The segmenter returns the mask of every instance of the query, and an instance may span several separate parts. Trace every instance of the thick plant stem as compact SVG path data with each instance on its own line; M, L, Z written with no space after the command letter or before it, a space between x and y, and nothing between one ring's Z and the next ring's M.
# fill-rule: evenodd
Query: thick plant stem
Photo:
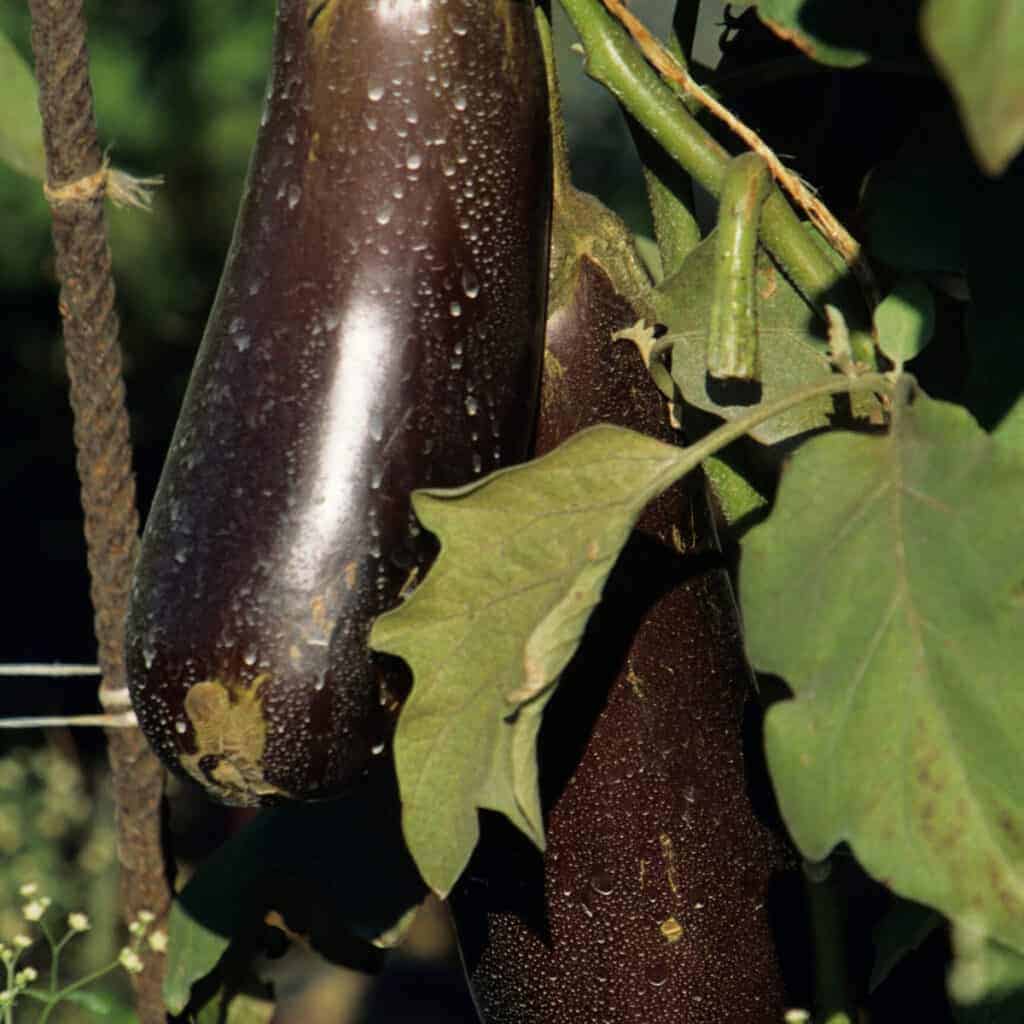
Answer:
M770 181L764 161L755 153L747 152L733 159L726 172L721 197L716 239L714 294L708 340L707 370L714 377L756 380L758 347L756 304L755 260L761 209Z
M689 176L664 150L632 116L626 119L643 166L644 176L664 278L671 277L679 270L684 259L700 241L700 230L695 217L692 182ZM690 49L699 4L698 0L680 0L674 16L671 50L681 63L685 63L684 48Z
M689 175L717 198L720 194L729 153L703 129L668 85L664 83L633 44L624 28L609 15L598 0L561 0L586 49L588 74L606 86L624 107ZM763 206L760 238L797 287L823 316L827 301L843 308L852 324L864 319L851 308L842 280L844 271L832 263L803 225L778 188L773 188ZM871 355L867 352L857 352L858 359Z
M32 32L47 168L46 191L51 207L61 311L83 508L99 664L102 674L100 698L108 712L125 711L124 623L138 528L111 266L104 211L106 169L97 140L81 0L30 0ZM130 922L145 908L162 918L171 900L161 847L160 818L163 772L138 730L118 728L107 732L116 803L123 914ZM142 1024L155 1024L165 1019L161 991L163 956L147 955L145 971L135 977L138 1012Z

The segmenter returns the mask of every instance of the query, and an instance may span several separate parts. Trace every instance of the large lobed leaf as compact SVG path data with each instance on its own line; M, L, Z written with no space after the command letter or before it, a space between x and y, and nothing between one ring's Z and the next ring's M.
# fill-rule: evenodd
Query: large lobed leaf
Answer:
M968 137L980 164L991 175L1002 173L1024 143L1024 5L1017 0L930 0L922 12L922 34L928 48L956 98Z
M579 433L545 457L456 490L415 492L412 503L422 524L441 538L441 554L423 583L401 607L376 620L370 642L375 649L404 657L414 671L415 683L398 721L395 743L405 837L425 881L438 893L445 896L467 863L478 837L477 808L487 808L503 813L540 847L544 840L538 792L535 745L541 714L556 678L573 653L607 577L644 504L690 467L692 460L684 451L621 428L598 426Z
M796 697L771 707L765 724L768 761L786 822L804 855L817 860L846 840L866 869L901 895L931 906L1017 951L1024 951L1024 692L1019 671L1024 659L1024 534L1019 525L1024 501L1024 463L1016 452L985 435L963 409L920 396L913 404L897 403L891 433L883 438L834 433L809 441L796 455L783 479L773 515L745 538L740 589L754 666L786 678Z

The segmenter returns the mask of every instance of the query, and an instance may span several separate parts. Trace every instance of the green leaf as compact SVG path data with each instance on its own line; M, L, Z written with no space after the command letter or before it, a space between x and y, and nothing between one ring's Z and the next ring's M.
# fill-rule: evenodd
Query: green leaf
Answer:
M867 180L861 206L872 258L905 272L963 274L967 264L965 234L973 218L974 201L979 188L977 170L964 143L962 131L951 110L921 115L894 156L873 169Z
M1024 6L1017 0L929 0L922 13L921 31L926 45L955 96L967 134L979 163L990 175L1000 174L1024 144Z
M376 620L370 646L406 659L416 680L398 721L395 744L406 840L427 884L446 896L467 862L478 838L477 808L500 811L538 845L543 847L543 828L537 786L535 742L541 714L558 675L573 654L606 579L643 506L693 463L684 451L624 429L600 425L577 434L545 457L453 491L416 491L412 503L423 525L441 538L441 553L424 582L401 607Z
M887 979L891 973L907 955L917 949L933 931L943 923L942 917L932 909L910 901L898 899L874 928L873 937L875 956L868 987L872 992Z
M132 1018L130 1008L114 995L106 991L81 989L65 995L62 1000L82 1008L95 1017L114 1017L127 1020Z
M804 855L818 861L844 840L867 870L904 897L935 907L954 920L969 914L996 940L1024 951L1024 692L1019 682L1024 655L1024 535L1019 526L1024 502L1024 460L986 435L962 408L920 397L911 405L895 401L893 429L884 438L832 432L799 449L782 481L771 518L748 534L742 547L741 590L749 651L756 668L785 677L796 697L771 707L765 724L768 761L785 820Z
M0 106L4 110L0 121L0 159L21 174L42 180L45 174L45 161L42 138L42 128L38 105L36 83L27 63L4 33L0 31Z
M311 945L329 960L342 963L372 961L375 955L365 944L392 945L426 891L402 841L396 788L393 777L379 773L343 799L324 804L279 806L264 811L205 861L174 902L168 924L168 964L163 996L171 1013L180 1013L189 1001L192 986L214 969L233 940L252 936L261 926L267 911L278 911L291 930L307 936Z
M689 405L731 421L747 414L755 407L834 376L825 347L824 326L810 307L761 250L756 260L757 320L760 380L756 383L715 381L707 375L707 350L712 313L717 230L688 255L679 273L656 292L657 314L670 330L662 342L671 346L671 374L683 398ZM826 395L800 404L754 428L750 435L762 444L772 444L831 425L835 412L834 398ZM875 403L869 395L863 394L851 398L855 415L868 415Z
M993 225L1024 223L1024 177L1008 175L999 181L989 182L979 192L967 236L969 259L968 279L971 298L967 327L970 349L970 370L967 380L964 402L985 428L994 430L1001 441L1024 453L1024 304L1020 296L1019 243L1014 230L993 230Z
M225 993L220 998L212 999L204 1005L195 1018L196 1024L270 1024L275 1012L275 1005L273 1001L241 993Z
M880 349L899 367L919 354L932 338L935 325L935 303L930 289L921 281L914 279L906 279L899 282L874 311L874 321Z
M875 4L867 14L861 4L839 3L816 0L760 0L757 4L758 16L780 37L790 42L816 61L838 67L855 67L873 58L884 57L904 57L916 49L916 6L912 4Z

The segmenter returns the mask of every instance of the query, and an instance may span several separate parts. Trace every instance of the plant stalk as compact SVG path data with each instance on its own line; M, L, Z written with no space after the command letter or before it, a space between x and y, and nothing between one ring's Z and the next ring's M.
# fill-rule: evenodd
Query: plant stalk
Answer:
M50 203L63 328L85 528L99 666L103 674L99 697L125 689L124 626L131 574L138 544L138 525L111 266L104 207L107 172L97 138L86 46L86 24L81 0L30 0L32 36L46 159L46 193ZM116 804L123 916L130 921L144 908L163 918L171 899L161 842L160 813L163 771L138 730L110 729L107 735ZM156 1024L165 1020L161 990L163 957L153 956L135 980L137 1007L142 1024Z

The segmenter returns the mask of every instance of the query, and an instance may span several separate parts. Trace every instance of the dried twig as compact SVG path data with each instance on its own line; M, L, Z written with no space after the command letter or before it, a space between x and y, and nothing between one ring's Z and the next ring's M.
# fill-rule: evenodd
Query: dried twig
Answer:
M864 258L860 245L798 175L788 169L760 136L718 101L702 89L672 55L627 8L621 0L602 0L610 13L622 23L649 63L666 79L695 99L730 128L748 147L764 159L772 176L782 189L788 193L845 260L859 281L869 307L873 309L878 301L878 290L872 273Z
M82 0L29 0L47 169L46 186L50 202L68 374L83 507L99 663L103 676L99 698L106 709L108 694L116 695L116 713L125 684L123 632L130 576L138 544L138 528L111 269L103 202L108 178L96 136ZM138 730L117 728L107 731L117 813L119 858L122 871L122 915L131 922L143 908L163 917L171 900L161 845L160 816L163 772ZM163 956L147 956L145 970L135 977L138 1012L143 1024L165 1021L161 989Z

